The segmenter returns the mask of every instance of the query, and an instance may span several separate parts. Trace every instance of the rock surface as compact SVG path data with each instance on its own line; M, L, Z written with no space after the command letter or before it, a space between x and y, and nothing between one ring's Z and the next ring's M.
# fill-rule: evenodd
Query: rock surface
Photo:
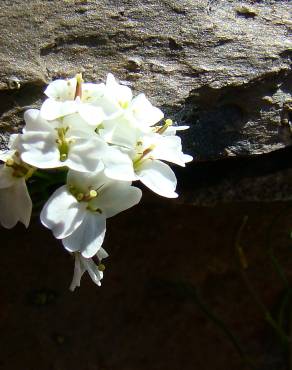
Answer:
M115 1L76 0L46 1L2 0L0 6L1 15L0 24L2 30L0 56L0 146L4 147L11 132L19 131L23 123L23 111L30 106L38 107L43 99L42 91L49 81L58 77L69 77L82 70L86 80L94 81L103 80L108 72L112 72L123 82L133 88L136 93L144 91L151 100L179 122L187 123L192 127L184 136L186 151L194 155L197 160L212 160L224 157L236 157L273 152L291 143L290 125L291 115L289 105L292 100L291 90L292 80L291 62L292 44L292 3L288 1L242 1L184 0L138 1L130 0L121 2Z

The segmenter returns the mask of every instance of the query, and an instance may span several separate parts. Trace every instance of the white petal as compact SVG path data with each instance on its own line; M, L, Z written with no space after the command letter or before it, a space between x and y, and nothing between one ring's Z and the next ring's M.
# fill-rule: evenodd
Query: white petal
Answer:
M19 134L11 134L9 138L8 147L12 152L18 150L19 148L19 143L20 137L23 135Z
M84 83L82 86L82 102L87 103L94 103L99 100L104 96L105 90L105 85L102 83L98 84L92 83Z
M88 124L96 127L97 126L103 121L104 117L103 111L102 108L93 106L88 104L80 104L78 110L78 111L80 115Z
M161 120L164 116L163 112L158 108L153 106L149 101L144 94L140 94L132 100L130 108L134 117L140 124L144 125L151 126L155 124Z
M40 111L36 109L30 109L24 112L24 119L26 124L24 129L23 132L32 131L37 131L52 132L54 129L54 127L40 115Z
M185 159L184 155L182 151L181 139L177 136L159 136L159 141L158 139L157 144L154 149L151 153L151 156L155 158L155 159L159 159L167 161L185 167Z
M85 138L77 138L71 146L69 151L68 158L64 163L70 168L76 171L85 172L95 172L103 170L103 164L100 159L107 147L105 143L101 140L97 138L89 140Z
M66 115L74 113L78 111L78 102L74 101L66 101L62 102L60 101L56 101L48 97L42 105L40 112L42 117L47 120L54 120L58 118L66 116Z
M90 190L96 190L109 183L113 181L109 179L102 173L80 172L72 170L69 170L68 173L67 178L67 182L68 186L73 186L81 192L86 193Z
M177 181L174 173L168 165L164 163L157 160L149 160L144 162L136 173L141 182L150 189L154 192L162 196L169 198L175 198L179 195L175 192Z
M101 271L99 271L98 267L91 258L83 258L81 255L81 263L86 270L89 274L92 280L95 284L99 286L101 285L101 281L103 277L103 272Z
M108 257L109 256L107 252L102 247L98 250L97 255L98 259L101 261L103 259Z
M0 189L7 188L14 185L16 179L13 175L13 171L12 168L8 167L5 165L1 164L0 167Z
M54 235L57 239L61 239L66 237L73 233L78 227L81 223L83 219L86 206L86 202L78 202L74 196L69 192L66 186L62 186L54 192L46 203L41 212L40 217L42 224L48 228L51 229Z
M74 254L75 260L74 265L74 269L73 278L69 289L72 291L74 291L76 287L80 287L80 283L83 273L84 275L85 270L81 265L80 257L79 253L75 253L77 254Z
M1 150L0 153L0 160L4 162L8 161L7 160L7 159L12 158L15 153L15 150L10 150L11 149L7 150Z
M76 78L74 78L69 80L65 80L59 79L54 81L49 84L44 93L50 98L61 101L69 100L73 100L75 95L76 87L76 82L77 84Z
M18 221L22 222L27 228L30 221L32 208L32 204L26 185L24 178L18 178L14 183L14 185L8 188L0 190L0 224L4 227L9 229L15 226Z
M132 122L127 119L125 115L120 116L115 118L111 120L107 120L103 122L104 128L100 130L100 136L108 143L132 149L135 146L138 139L142 134L140 130L132 124Z
M100 214L97 212L86 211L82 222L78 228L70 235L62 240L63 245L68 251L73 252L80 251L83 257L89 258L95 255L100 248L103 242L106 230L106 223L104 215Z
M80 281L85 271L87 271L89 274L92 280L95 284L99 286L101 285L100 281L102 280L103 276L103 272L99 271L98 267L91 258L85 258L79 253L75 253L75 262L74 273L72 282L70 286L70 290L74 292L75 288L80 286Z
M113 96L114 96L116 100L121 106L125 104L130 102L132 99L132 92L130 88L126 86L122 85L121 85L116 81L114 76L113 75L109 73L107 76L106 85L106 87Z
M170 125L162 135L165 136L172 135L176 135L177 130L178 131L181 131L189 129L190 126L179 126L171 125L171 127Z
M112 217L117 214L139 203L142 196L142 191L138 188L131 186L125 182L117 182L109 185L103 188L102 189L99 196L91 201L90 204L95 208L100 208L107 218Z
M60 162L60 154L58 148L56 144L56 135L44 132L36 132L32 131L24 133L20 139L21 159L28 164L29 164L38 168L54 168L64 166L63 162Z
M122 152L118 148L114 147L108 147L104 154L102 159L105 166L104 172L107 177L118 180L125 181L132 181L136 179L136 175L135 175L133 167L133 163L131 159L128 154Z
M64 117L62 120L62 127L66 128L66 127L70 128L66 136L81 137L89 138L96 135L95 131L95 127L90 126L79 114L80 113L74 113Z
M183 154L183 159L185 163L191 162L193 159L193 157L192 156L187 154Z
M19 221L22 222L27 228L29 225L31 216L32 208L32 202L27 188L26 183L24 178L21 178L16 185L18 189L16 189L17 194L15 194L14 200L18 203L19 213Z

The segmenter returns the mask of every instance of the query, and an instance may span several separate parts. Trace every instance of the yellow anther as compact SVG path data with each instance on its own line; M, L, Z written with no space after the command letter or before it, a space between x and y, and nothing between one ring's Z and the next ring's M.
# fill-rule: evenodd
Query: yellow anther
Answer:
M6 160L6 164L8 167L12 167L15 163L15 161L11 158L10 158Z
M173 124L173 121L170 119L166 119L164 125L158 128L156 132L156 133L160 134L164 133L167 129L167 128Z
M25 176L25 180L28 180L33 174L36 170L36 168L32 167L30 168L29 168Z
M90 198L95 198L98 194L96 190L90 190L89 194Z
M102 272L105 270L105 265L101 263L98 265L98 270Z
M127 101L120 101L118 102L121 107L121 108L125 109L128 108L129 104L129 102Z
M76 199L79 201L82 201L83 197L84 199L84 194L83 193L79 193L76 195Z
M60 155L60 161L62 162L66 161L67 157L67 155L68 154L64 153Z
M78 73L78 75L77 73L75 77L77 81L77 84L80 84L84 82L82 75L82 73Z

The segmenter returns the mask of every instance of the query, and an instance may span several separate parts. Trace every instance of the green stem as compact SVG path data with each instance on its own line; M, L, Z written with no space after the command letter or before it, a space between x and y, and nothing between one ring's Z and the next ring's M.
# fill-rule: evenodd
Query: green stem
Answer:
M220 328L227 338L231 343L234 347L243 361L248 365L249 365L250 369L256 369L255 365L251 359L245 355L244 350L243 350L239 341L234 334L230 331L222 320L210 310L208 306L202 301L200 297L197 289L195 287L194 292L194 300L201 310L206 316L211 321L219 328Z
M286 346L289 342L289 338L278 324L273 318L270 312L261 300L259 296L249 280L246 273L242 267L241 262L242 246L241 248L240 242L241 236L245 226L248 220L248 216L244 216L244 217L236 235L235 246L238 256L240 273L243 281L248 291L259 309L263 314L265 319L274 330L279 338L280 342Z

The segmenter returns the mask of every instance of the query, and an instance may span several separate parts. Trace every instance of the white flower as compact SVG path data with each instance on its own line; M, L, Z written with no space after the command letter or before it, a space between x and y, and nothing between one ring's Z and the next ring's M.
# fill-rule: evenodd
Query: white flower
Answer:
M96 126L103 120L104 116L102 108L91 104L104 94L104 84L83 83L82 77L79 73L75 78L68 80L56 80L50 83L45 91L45 93L48 97L41 107L41 116L45 119L50 121L70 114L77 113L88 123Z
M48 169L66 166L79 172L98 171L103 170L103 165L100 159L107 147L106 143L95 134L96 133L85 124L81 126L80 119L75 116L68 116L61 120L49 122L42 118L38 110L32 109L25 112L24 116L26 123L23 135L20 138L20 148L22 160L27 163L38 168Z
M191 161L192 157L183 153L182 150L181 139L177 136L173 134L167 135L162 135L162 130L156 132L145 134L140 130L132 127L130 123L125 121L120 124L115 126L111 131L101 130L101 134L109 143L117 145L116 149L111 149L113 153L108 153L108 157L104 159L105 169L105 174L109 177L115 179L132 181L139 180L146 186L159 195L170 198L174 198L178 196L175 191L177 183L175 175L171 168L160 160L176 164L184 167L186 163ZM113 152L113 150L121 152L120 156L122 160L120 168L117 164L119 156ZM106 159L112 154L111 161Z
M68 173L67 185L61 187L55 191L45 205L41 213L41 221L43 225L52 230L53 234L57 239L61 239L64 246L68 251L73 252L79 251L84 258L89 258L96 254L103 242L106 230L106 218L110 218L118 213L135 205L140 201L142 194L141 190L135 187L131 186L129 182L111 181L102 174L82 173L70 170Z
M101 281L103 277L103 264L96 265L92 258L85 258L77 251L74 255L75 260L74 273L70 288L71 291L74 291L76 287L80 287L80 282L83 275L86 270L94 283L99 286L101 285ZM97 253L96 256L99 262L104 258L108 257L107 252L102 248L100 248Z
M184 167L186 163L192 160L192 156L186 155L182 152L181 139L176 136L162 136L158 134L146 135L137 143L135 156L133 158L133 163L136 176L143 184L159 195L170 198L174 198L178 196L175 191L177 183L175 175L171 168L166 164L160 161L162 160L176 164Z
M103 125L106 127L113 124L113 120L117 119L119 120L124 118L132 122L133 126L137 127L145 131L149 131L149 127L160 121L164 116L163 112L158 108L153 106L143 93L134 98L131 89L127 86L122 85L117 82L112 74L108 74L103 95L100 95L100 98L95 101L95 104L99 104L103 109L106 115Z
M27 228L30 221L32 209L32 202L29 195L26 184L26 179L32 175L33 169L21 162L14 150L13 151L1 152L0 155L0 159L5 161L6 163L0 165L0 224L4 227L9 229L15 226L18 221L22 222Z

